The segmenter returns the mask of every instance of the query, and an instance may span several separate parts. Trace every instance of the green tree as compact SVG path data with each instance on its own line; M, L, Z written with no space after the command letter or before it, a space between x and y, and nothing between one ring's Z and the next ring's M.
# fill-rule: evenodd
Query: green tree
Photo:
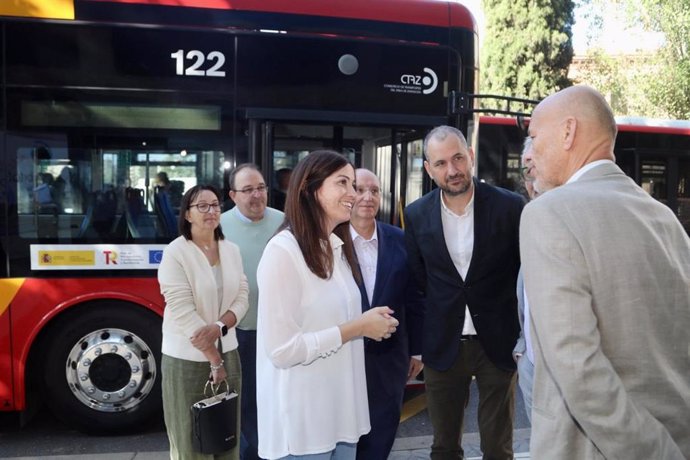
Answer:
M532 99L540 99L572 84L566 75L573 56L572 31L575 2L571 0L481 0L486 22L481 53L480 92L508 96L526 97ZM492 103L481 103L485 107L491 107Z
M609 102L615 115L642 116L661 118L668 118L667 112L650 100L649 95L649 73L656 69L656 64L651 62L657 59L650 54L610 55L603 49L599 47L591 47L580 61L577 67L578 71L572 77L575 83L581 83L589 85L601 92Z
M615 114L627 113L627 90L626 86L625 73L621 68L620 61L608 55L602 48L592 47L587 52L586 57L579 66L579 70L578 75L574 76L575 82L585 82L602 93L610 103Z
M664 39L660 49L649 51L640 51L612 56L607 55L594 45L589 49L583 66L575 79L579 83L588 84L599 89L610 101L616 115L646 116L648 117L690 119L690 0L583 0L583 10L590 26L588 31L589 45L600 43L598 35L604 26L604 15L619 12L623 18L627 17L631 40L639 42L640 38L633 31L640 28L660 33Z
M659 54L659 61L654 71L649 73L647 81L649 90L649 99L656 105L666 111L671 118L690 119L690 0L642 0L642 9L638 1L627 0L630 10L635 15L640 15L645 26L651 30L662 32L665 37L665 42Z

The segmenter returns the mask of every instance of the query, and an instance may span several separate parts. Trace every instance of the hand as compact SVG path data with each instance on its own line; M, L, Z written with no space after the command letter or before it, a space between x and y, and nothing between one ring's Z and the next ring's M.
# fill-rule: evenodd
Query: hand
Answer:
M407 379L409 380L413 379L418 376L424 367L424 365L422 361L412 357L410 358L409 369Z
M209 381L211 381L214 385L218 385L222 382L227 378L227 373L223 365L219 369L215 370L211 370L209 377Z
M396 328L399 323L397 319L392 316L393 310L387 307L384 306L380 307L371 308L362 315L361 320L363 325L362 330L362 335L377 341L384 339L390 338L392 334L396 332Z
M215 347L215 343L220 336L220 329L215 323L213 324L207 325L200 328L195 331L190 339L191 342L194 347L201 351L206 350L211 347Z

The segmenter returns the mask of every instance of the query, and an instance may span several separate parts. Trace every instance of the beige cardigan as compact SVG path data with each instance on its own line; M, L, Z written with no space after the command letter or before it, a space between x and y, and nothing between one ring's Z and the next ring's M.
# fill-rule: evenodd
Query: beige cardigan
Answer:
M158 271L158 281L166 303L163 319L162 353L177 358L200 362L207 361L203 353L192 346L190 338L195 331L201 327L213 323L229 310L235 314L238 324L248 310L248 282L243 272L241 256L238 246L226 240L219 240L220 263L222 272L223 288L222 299L218 299L216 281L211 267L202 251L192 241L180 236L166 247ZM238 344L234 327L228 330L228 334L222 338L222 351L226 352L237 348Z

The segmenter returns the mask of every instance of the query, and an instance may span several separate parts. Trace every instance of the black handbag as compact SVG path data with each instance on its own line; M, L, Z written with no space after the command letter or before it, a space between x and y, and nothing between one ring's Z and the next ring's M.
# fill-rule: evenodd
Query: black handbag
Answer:
M192 416L192 439L194 449L203 454L219 454L235 447L237 443L238 394L234 391L230 392L225 380L226 391L218 393L222 383L216 387L209 380L204 387L204 396L207 396L207 392L210 382L211 390L213 395L195 403L191 406Z

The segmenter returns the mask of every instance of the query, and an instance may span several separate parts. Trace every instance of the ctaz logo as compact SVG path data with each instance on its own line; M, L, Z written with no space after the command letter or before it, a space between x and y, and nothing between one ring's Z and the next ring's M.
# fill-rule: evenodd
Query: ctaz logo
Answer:
M401 84L418 86L422 87L422 94L430 94L434 92L438 85L438 78L435 72L429 68L424 68L423 70L425 75L417 75L405 74L400 77Z
M424 87L423 92L425 94L430 94L434 92L438 85L438 78L435 72L429 68L424 68L424 72L429 75L425 75L422 79L422 83Z

